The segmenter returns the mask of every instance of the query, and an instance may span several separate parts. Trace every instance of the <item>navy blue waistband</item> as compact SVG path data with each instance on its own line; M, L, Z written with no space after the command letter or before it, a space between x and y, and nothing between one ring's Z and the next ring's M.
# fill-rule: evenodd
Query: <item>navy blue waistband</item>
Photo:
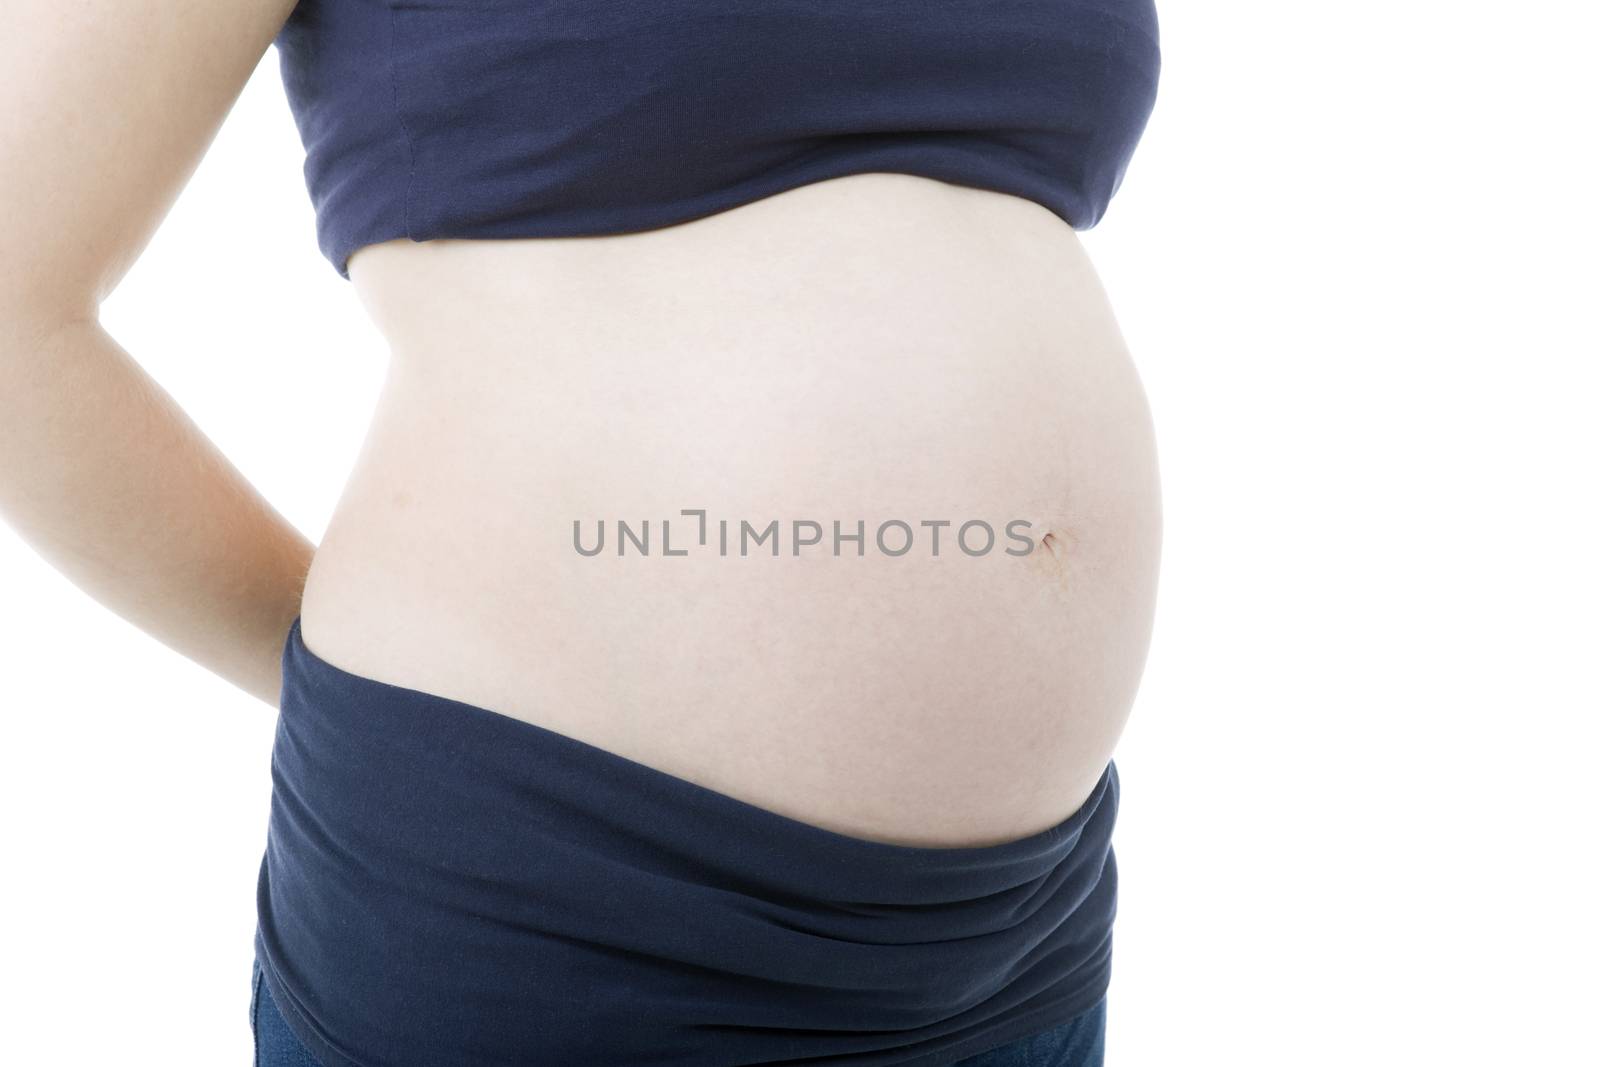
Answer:
M908 847L851 837L778 814L545 728L473 705L352 674L318 657L302 641L297 617L285 643L268 841L258 888L257 955L286 1022L327 1067L692 1064L701 1067L788 1063L940 1065L1068 1020L1095 1004L1107 988L1117 881L1110 839L1119 793L1113 764L1080 810L1050 830L999 845L962 848Z

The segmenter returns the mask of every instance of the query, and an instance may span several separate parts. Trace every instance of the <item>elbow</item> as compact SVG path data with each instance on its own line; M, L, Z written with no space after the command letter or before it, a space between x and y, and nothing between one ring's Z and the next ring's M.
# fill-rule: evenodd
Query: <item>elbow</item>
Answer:
M0 269L0 358L15 358L24 353L36 351L52 337L69 328L98 322L99 302L94 285L83 284L46 264L13 255Z

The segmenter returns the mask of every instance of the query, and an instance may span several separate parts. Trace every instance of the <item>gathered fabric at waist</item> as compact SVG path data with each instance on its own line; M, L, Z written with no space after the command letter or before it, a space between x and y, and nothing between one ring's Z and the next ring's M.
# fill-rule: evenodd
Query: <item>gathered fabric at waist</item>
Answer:
M327 1067L694 1064L703 1067L790 1063L941 1065L1070 1020L1100 1000L1109 980L1117 872L1110 841L1118 799L1117 769L1109 764L1087 803L1060 824L1022 839L981 847L919 848L852 837L793 819L520 719L344 671L306 648L296 618L283 651L283 688L271 767L273 791L268 840L259 880L256 950L269 989L289 1025Z

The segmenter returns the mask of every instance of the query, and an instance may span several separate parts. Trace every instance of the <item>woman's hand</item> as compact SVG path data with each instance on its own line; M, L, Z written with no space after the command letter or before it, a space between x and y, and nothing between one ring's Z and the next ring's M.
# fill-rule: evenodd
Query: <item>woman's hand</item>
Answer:
M295 613L314 548L259 495L173 401L99 326L99 306L136 258L201 158L234 101L293 6L293 0L11 0L0 40L0 371L0 516L71 581L152 636L271 704L278 700L281 646Z

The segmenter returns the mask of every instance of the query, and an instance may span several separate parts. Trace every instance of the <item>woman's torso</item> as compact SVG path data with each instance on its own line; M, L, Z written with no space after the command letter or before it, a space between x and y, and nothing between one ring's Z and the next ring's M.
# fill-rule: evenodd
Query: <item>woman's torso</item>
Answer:
M1144 395L1105 296L1075 232L1056 214L1024 198L902 174L871 173L822 181L680 225L620 236L384 243L357 252L349 273L393 354L370 432L306 580L301 629L309 649L346 670L525 719L768 809L853 836L914 845L989 844L1056 825L1082 803L1102 773L1136 691L1151 628L1160 534L1156 456ZM970 520L985 520L997 537L987 553L967 555L955 535ZM1022 557L1005 527L1021 519L1037 548ZM795 548L796 519L817 523L822 543ZM740 551L743 522L759 535L776 519L779 556L770 536ZM619 537L618 520L649 537L648 552ZM984 549L983 528L970 527L967 548ZM833 542L833 522L864 540Z

